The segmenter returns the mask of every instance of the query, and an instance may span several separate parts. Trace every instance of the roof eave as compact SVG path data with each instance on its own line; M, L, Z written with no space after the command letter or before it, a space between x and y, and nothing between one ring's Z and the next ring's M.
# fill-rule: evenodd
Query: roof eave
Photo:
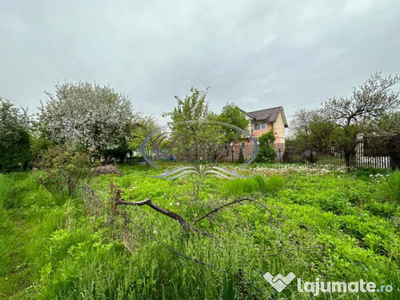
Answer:
M249 113L239 108L240 111L245 114L249 117L255 120L257 119Z
M284 122L284 127L287 128L289 127L288 124L284 111L283 107L282 106L280 112L282 113L282 117Z

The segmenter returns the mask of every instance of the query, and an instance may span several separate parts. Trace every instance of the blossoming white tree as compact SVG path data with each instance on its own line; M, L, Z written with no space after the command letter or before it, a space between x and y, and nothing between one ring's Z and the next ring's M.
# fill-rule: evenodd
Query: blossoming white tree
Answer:
M133 124L138 115L133 112L133 108L129 98L121 94L116 93L113 89L108 86L102 86L85 82L80 82L76 84L66 83L56 85L56 95L46 92L48 98L46 104L41 103L39 118L39 123L40 129L48 138L57 143L69 143L77 145L81 145L94 150L99 151L109 148L117 147L129 139L131 125Z

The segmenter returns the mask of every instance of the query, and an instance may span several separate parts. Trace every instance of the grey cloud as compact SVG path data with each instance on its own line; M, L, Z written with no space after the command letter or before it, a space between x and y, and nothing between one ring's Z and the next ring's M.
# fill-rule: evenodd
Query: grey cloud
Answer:
M400 8L395 1L326 1L319 1L153 1L77 1L61 2L39 1L20 1L4 3L0 14L0 41L0 95L33 111L45 97L44 90L53 91L56 82L86 80L108 85L130 97L136 109L160 118L160 113L171 109L175 104L174 95L184 96L192 86L202 89L212 86L208 97L212 109L218 110L227 102L234 102L245 109L252 110L281 105L287 108L286 115L291 115L301 104L312 103L304 107L315 107L328 96L347 94L374 72L381 71L385 74L398 73L398 56L400 41L397 37L400 20Z

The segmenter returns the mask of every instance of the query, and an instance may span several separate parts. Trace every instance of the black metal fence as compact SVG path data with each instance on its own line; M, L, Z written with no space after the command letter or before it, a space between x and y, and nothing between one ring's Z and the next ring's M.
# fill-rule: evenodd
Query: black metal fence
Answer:
M347 166L343 152L335 149L336 148L318 150L314 149L307 149L302 151L298 151L286 146L283 144L274 144L274 148L276 152L276 160L280 163L315 163L340 167ZM355 153L351 157L351 165L355 167L368 167L382 169L392 168L394 164L393 160L393 156L389 150L380 143L372 142L369 138L361 140L355 148Z
M319 151L308 149L310 150L299 151L295 151L290 149L286 149L285 152L279 149L275 151L277 155L276 160L281 163L315 163L327 165L331 165L339 167L346 165L344 157L342 153L334 152L329 150L325 151Z

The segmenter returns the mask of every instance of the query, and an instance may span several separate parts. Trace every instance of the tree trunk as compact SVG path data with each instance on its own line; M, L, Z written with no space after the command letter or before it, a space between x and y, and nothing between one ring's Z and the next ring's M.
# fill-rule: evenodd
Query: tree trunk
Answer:
M355 161L356 153L353 151L345 151L344 154L345 164L348 172L349 170L350 172L350 168L355 166Z
M391 159L391 168L394 172L397 168L398 171L400 168L400 157L392 156Z

